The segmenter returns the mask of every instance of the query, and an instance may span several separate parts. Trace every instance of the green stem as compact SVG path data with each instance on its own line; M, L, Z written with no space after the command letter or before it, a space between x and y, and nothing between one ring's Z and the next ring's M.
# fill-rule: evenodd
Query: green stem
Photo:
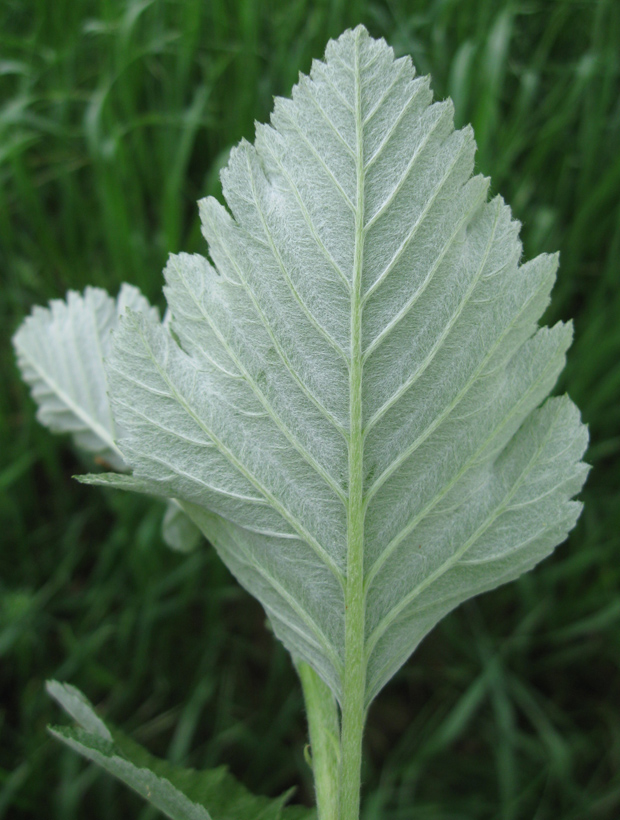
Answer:
M310 739L312 766L319 820L338 820L338 778L340 751L339 740L339 724L337 704L331 690L308 664L300 661L295 664L302 684L306 707Z
M354 567L350 561L347 581L345 627L345 668L342 710L340 793L340 820L359 820L361 780L362 740L365 718L365 703L364 613L363 576L359 563ZM350 542L349 551L353 551Z
M356 38L355 51L356 99L355 104L357 141L356 160L357 194L355 225L355 249L351 304L351 330L349 462L349 490L347 514L348 542L345 596L345 656L342 713L340 790L340 820L359 820L361 780L362 740L365 717L365 657L364 653L365 633L364 554L363 459L362 372L362 307L361 300L364 242L364 156L359 55L359 44Z

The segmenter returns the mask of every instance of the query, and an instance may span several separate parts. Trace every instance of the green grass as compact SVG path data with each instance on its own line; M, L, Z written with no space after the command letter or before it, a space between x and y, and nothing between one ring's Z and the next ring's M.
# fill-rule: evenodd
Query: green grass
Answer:
M287 656L265 629L263 611L237 586L207 546L188 558L167 552L159 537L160 510L144 500L79 486L69 476L84 469L68 444L37 426L33 406L16 372L8 337L33 304L94 283L115 291L122 280L133 282L161 304L161 271L168 251L203 251L194 200L219 191L218 172L231 145L253 135L253 121L268 118L273 93L288 94L296 77L340 30L361 21L403 53L411 53L420 72L432 72L436 97L453 96L459 124L473 121L479 146L477 162L522 221L526 256L560 248L561 269L548 319L575 317L576 338L559 390L569 390L590 426L592 473L583 494L586 509L571 539L529 577L460 608L435 630L372 708L366 737L365 820L610 820L620 815L620 424L620 5L614 0L522 0L428 0L424 2L201 0L125 0L5 0L0 10L0 249L1 290L0 492L0 817L112 820L154 817L138 799L46 738L44 726L59 716L41 688L48 676L71 681L84 690L105 714L158 754L199 767L226 762L254 790L272 794L297 783L299 800L311 800L311 777L303 758L305 731L301 696Z

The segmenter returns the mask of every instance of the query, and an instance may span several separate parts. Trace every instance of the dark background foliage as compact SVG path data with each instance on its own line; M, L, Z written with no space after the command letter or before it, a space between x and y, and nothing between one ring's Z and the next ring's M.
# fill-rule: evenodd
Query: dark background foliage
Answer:
M432 72L436 97L453 96L459 125L472 121L479 146L477 162L522 222L526 256L561 249L561 268L548 321L574 316L576 337L559 390L569 390L590 426L592 472L583 495L586 509L570 540L530 576L462 607L439 626L373 706L366 735L365 820L601 820L620 816L620 426L618 422L620 391L620 4L615 0L367 0L55 0L4 0L0 7L0 257L1 285L0 496L0 818L120 820L155 816L137 798L47 738L44 726L59 715L42 691L46 677L71 681L87 692L105 714L157 754L201 768L227 762L250 788L270 795L297 783L297 800L311 802L311 776L303 757L305 727L300 693L286 653L269 635L261 608L239 588L206 545L188 558L173 554L160 543L161 509L142 499L80 486L70 476L85 469L67 441L52 436L35 422L33 404L18 377L8 338L32 305L94 283L115 292L123 279L136 284L161 305L161 270L169 251L203 251L194 200L219 191L218 171L241 136L253 140L253 121L268 119L274 94L285 94L330 37L361 21L402 53L411 53L420 73Z

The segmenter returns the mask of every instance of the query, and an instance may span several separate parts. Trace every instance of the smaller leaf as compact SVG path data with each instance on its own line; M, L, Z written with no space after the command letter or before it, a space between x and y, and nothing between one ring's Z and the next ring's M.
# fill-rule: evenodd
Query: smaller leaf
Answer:
M135 287L123 283L116 301L104 289L87 287L83 295L73 291L68 292L66 300L52 300L47 308L35 307L14 334L13 343L22 375L31 389L31 393L38 406L37 420L53 432L70 434L78 448L94 454L115 469L127 469L122 456L115 443L116 431L108 397L104 361L111 349L111 334L122 315L128 308L158 320L158 312Z
M38 406L37 420L53 432L70 434L79 449L95 455L100 463L115 470L126 470L127 466L116 441L122 434L115 422L109 399L104 363L111 349L112 334L121 316L129 309L159 324L159 314L137 288L124 283L115 301L104 289L87 287L83 295L70 290L65 300L52 300L47 308L35 307L14 335L13 342L22 376L31 389L31 393ZM167 545L178 551L188 552L197 546L201 536L199 531L174 500L168 500L162 526L162 536ZM168 311L162 323L167 327L170 317Z
M225 766L199 772L179 767L152 756L148 752L118 731L107 726L99 717L83 694L73 686L49 680L46 691L79 723L79 728L50 727L51 734L81 755L95 763L136 791L155 807L174 820L316 820L315 811L304 807L284 807L291 795L291 791L275 799L253 795L232 777Z
M159 777L147 768L139 768L119 754L114 743L104 740L98 736L79 729L69 729L58 727L50 729L51 734L82 755L97 764L132 788L155 807L174 820L212 820L211 816L204 808L192 802L166 779Z

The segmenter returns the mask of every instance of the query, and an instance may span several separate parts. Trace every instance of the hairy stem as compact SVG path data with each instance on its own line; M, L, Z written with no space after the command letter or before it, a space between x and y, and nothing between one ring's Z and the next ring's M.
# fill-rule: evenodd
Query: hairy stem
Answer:
M302 685L306 707L310 739L312 766L319 820L338 820L338 777L340 753L338 708L334 697L330 689L307 663L301 661L296 664Z

